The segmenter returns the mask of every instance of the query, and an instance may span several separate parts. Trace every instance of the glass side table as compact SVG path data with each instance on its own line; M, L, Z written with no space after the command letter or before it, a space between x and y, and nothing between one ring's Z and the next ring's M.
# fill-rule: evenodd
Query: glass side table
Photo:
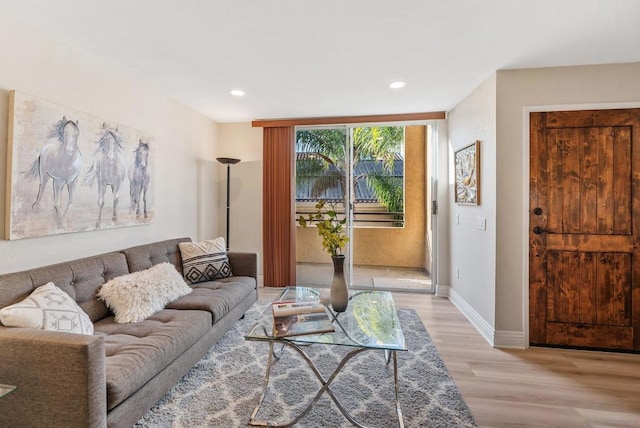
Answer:
M16 386L3 384L0 384L0 398L10 393L16 389Z

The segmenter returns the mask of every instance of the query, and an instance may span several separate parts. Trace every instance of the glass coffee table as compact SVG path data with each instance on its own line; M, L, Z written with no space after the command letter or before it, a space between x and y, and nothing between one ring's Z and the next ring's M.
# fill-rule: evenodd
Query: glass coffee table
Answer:
M321 295L320 290L306 287L289 287L273 302L301 302L322 300L336 332L328 333L286 337L276 337L273 330L273 318L270 304L266 310L245 336L246 340L267 342L269 346L269 354L262 391L255 408L250 417L249 426L276 426L268 421L259 421L255 418L263 402L267 388L272 365L281 357L285 348L291 348L301 355L322 385L318 392L297 417L284 424L278 423L277 426L289 427L295 424L310 411L322 395L326 392L341 412L354 426L367 428L352 417L339 401L330 386L333 381L350 359L362 352L376 350L384 352L386 364L393 363L395 403L399 426L403 428L404 424L398 396L398 376L397 351L407 351L405 340L391 293L383 291L355 291L350 293L349 305L344 313L335 313ZM308 345L341 346L354 348L347 353L331 375L326 380L303 348Z

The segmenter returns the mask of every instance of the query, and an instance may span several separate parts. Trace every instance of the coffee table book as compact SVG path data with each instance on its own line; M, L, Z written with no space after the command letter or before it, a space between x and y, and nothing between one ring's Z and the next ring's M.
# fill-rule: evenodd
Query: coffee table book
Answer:
M290 302L272 302L272 309L274 316L283 316L296 314L315 313L321 313L325 312L325 306L318 300L311 300L313 301Z
M282 337L306 335L318 334L334 332L335 330L323 305L319 302L277 302L272 304L273 320L273 333L275 337Z
M8 394L16 389L16 386L10 385L0 384L0 397L2 397Z

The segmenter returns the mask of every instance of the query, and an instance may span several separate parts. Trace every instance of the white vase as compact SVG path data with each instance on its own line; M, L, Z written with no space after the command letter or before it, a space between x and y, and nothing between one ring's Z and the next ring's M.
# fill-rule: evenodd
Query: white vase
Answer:
M343 268L345 257L344 255L340 255L332 257L334 268L334 273L330 291L330 299L332 308L336 312L344 312L347 307L349 298L347 284L344 275Z

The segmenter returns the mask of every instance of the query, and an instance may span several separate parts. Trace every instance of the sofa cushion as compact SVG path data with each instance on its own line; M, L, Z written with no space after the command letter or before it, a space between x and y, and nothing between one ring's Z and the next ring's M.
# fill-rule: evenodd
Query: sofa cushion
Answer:
M213 323L218 321L240 302L250 294L255 292L256 282L254 278L248 277L239 277L235 276L214 281L200 283L193 286L193 291L188 295L168 304L166 308L179 309L194 309L208 311L213 316Z
M205 311L174 310L165 309L154 314L143 321L130 324L117 324L112 316L95 323L95 334L104 335L105 343L107 391L107 409L112 409L135 392L199 340L211 327L211 315Z
M115 322L120 323L129 323L143 320L158 311L164 308L166 304L192 292L190 288L184 281L173 265L169 263L161 263L151 267L151 268L114 278L103 285L98 293L98 297L105 302L115 315Z
M230 264L226 252L225 239L220 237L214 239L196 243L192 242L182 242L178 244L182 259L183 271L183 275L188 284L194 284L232 276Z
M173 264L179 272L182 272L182 262L180 252L178 248L178 243L183 242L190 242L191 238L177 238L133 247L120 251L125 255L128 266L130 272L134 272L146 269L156 264L167 262Z
M50 282L33 291L27 298L22 301L0 309L0 320L4 326L11 327L35 328L43 330L92 335L94 330L92 322L88 316L67 293L56 287L54 283Z

